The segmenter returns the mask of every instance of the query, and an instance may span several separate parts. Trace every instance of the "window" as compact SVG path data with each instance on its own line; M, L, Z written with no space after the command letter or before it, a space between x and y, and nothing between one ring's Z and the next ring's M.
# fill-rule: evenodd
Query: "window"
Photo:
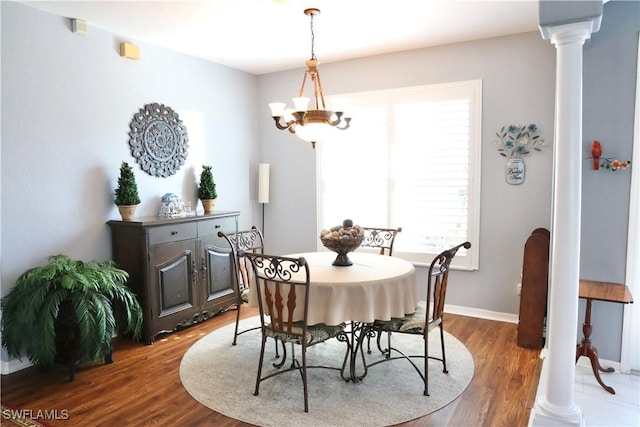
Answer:
M472 249L459 251L454 261L455 267L470 270L478 268L480 172L481 80L470 81L343 95L344 100L353 107L353 119L350 130L333 132L330 138L317 145L318 229L328 228L350 217L357 225L381 227L403 227L394 244L394 254L420 265L429 264L434 254L468 240L472 243Z

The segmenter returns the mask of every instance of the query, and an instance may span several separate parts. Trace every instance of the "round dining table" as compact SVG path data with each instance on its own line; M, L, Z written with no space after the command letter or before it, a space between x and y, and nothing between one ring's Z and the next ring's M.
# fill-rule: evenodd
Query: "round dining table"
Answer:
M402 317L416 311L419 299L414 265L400 258L364 252L353 252L348 255L353 265L345 266L334 266L333 261L337 258L334 252L322 251L291 254L285 256L293 258L304 257L309 265L309 306L307 318L308 324L324 323L328 325L338 325L344 322L349 325L346 332L336 338L347 343L347 349L340 374L345 381L360 382L367 374L367 368L364 356L363 341L368 336L373 337L369 326L375 320L389 320L393 317ZM362 361L358 369L358 358Z
M348 321L370 323L376 320L389 320L393 317L403 317L407 314L415 312L419 299L414 266L409 262L399 258L364 252L353 252L348 255L353 264L349 266L333 266L332 263L336 257L335 252L322 251L291 254L285 256L295 258L304 257L309 265L310 279L308 324L324 323L328 325L336 325Z
M419 299L415 270L411 263L399 258L366 252L353 252L348 255L353 265L345 266L332 266L336 256L335 252L319 251L283 255L292 258L304 257L309 265L310 280L309 291L308 324L312 325L320 323L330 325L349 324L348 330L337 338L342 341L346 341L348 348L340 374L346 381L359 382L366 376L367 371L362 344L365 337L372 335L370 325L376 320L388 320L404 316L415 312ZM250 289L249 306L257 306L254 285ZM361 356L360 373L357 372L358 352Z

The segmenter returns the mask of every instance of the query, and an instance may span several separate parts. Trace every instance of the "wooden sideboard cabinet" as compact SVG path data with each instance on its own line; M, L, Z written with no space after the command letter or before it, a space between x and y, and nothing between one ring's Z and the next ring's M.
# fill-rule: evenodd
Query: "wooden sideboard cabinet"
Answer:
M128 221L112 220L107 223L111 227L112 256L118 267L129 273L128 285L136 294L143 310L144 318L142 339L150 345L159 333L172 331L207 319L236 304L230 249L227 242L218 236L219 230L228 233L238 231L238 212L229 211L196 216L176 218L145 217Z

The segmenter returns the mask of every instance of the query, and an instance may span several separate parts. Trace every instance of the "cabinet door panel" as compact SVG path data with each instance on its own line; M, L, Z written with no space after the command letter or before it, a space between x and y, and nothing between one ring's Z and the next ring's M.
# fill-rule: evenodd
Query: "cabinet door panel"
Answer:
M202 284L200 291L202 307L206 312L215 313L226 309L236 304L236 297L232 272L232 263L231 252L229 248L221 248L216 245L209 244L210 240L214 240L212 236L207 236L202 239L201 254L203 258L204 266L204 273L202 279ZM213 243L217 243L216 239Z
M179 312L185 312L184 316L188 316L188 312L196 307L194 291L194 279L195 273L194 268L195 244L192 240L153 246L150 249L151 285L156 291L151 293L154 295L154 304L158 317L164 317Z
M207 246L205 253L207 266L207 280L208 284L207 289L207 300L211 300L234 292L232 277L232 260L230 252L220 251L216 246Z
M193 306L193 301L191 280L192 274L192 255L191 251L186 251L176 259L171 261L164 266L156 266L161 297L160 316L164 316Z

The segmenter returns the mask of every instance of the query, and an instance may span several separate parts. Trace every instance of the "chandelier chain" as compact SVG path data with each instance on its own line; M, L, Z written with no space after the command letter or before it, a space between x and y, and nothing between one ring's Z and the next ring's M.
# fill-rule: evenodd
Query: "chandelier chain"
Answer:
M314 52L315 39L314 26L314 13L310 14L310 22L311 42L311 57L312 61L317 59Z

